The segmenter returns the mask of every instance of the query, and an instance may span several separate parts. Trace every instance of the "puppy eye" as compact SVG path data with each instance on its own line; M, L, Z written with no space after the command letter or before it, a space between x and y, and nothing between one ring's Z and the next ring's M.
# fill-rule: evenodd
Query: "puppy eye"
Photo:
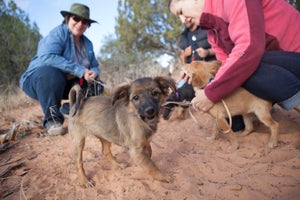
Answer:
M139 98L139 96L137 95L133 97L133 100L137 101Z
M152 96L157 97L159 94L159 92L157 91L153 91L152 94Z

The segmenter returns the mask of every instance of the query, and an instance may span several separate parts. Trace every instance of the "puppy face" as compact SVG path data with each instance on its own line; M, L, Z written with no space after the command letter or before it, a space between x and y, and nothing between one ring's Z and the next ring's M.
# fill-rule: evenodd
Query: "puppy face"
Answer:
M132 84L130 88L129 96L129 100L131 104L133 107L132 111L136 110L138 114L143 121L149 121L158 116L159 112L159 108L160 102L162 98L162 92L160 88L156 82L151 79L139 79L132 83Z
M218 70L221 65L221 62L217 61L206 62L204 61L196 61L189 64L184 65L182 69L188 76L192 77L192 86L195 88L203 88L209 83L211 79L213 79Z
M175 90L175 83L172 79L165 77L158 77L152 78L146 77L137 79L130 84L127 84L118 88L115 92L113 96L113 104L118 103L122 103L127 105L130 113L136 115L142 120L149 125L152 130L156 130L159 116L160 112L160 105L164 102L165 98L168 94L170 88Z

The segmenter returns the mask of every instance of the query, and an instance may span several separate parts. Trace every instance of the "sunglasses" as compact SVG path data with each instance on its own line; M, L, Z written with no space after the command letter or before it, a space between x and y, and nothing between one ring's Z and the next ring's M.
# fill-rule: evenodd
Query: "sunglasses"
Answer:
M84 19L78 16L73 15L72 18L75 22L80 22L81 20L82 24L87 25L91 26L90 25L90 21L86 19Z

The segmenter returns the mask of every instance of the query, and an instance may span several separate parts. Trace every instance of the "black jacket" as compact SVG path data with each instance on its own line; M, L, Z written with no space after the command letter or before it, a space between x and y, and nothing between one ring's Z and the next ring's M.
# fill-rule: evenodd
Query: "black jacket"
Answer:
M203 60L198 54L195 50L198 48L203 47L201 48L207 49L211 48L211 46L208 42L207 39L207 35L205 30L203 30L199 27L197 27L197 29L191 32L190 32L188 28L185 29L180 36L180 49L184 50L189 46L191 46L193 51L195 51L194 56L196 61L197 60ZM211 56L204 59L206 60L204 61L215 60L215 56ZM192 58L192 56L189 56L184 59L186 59L186 63L190 63Z

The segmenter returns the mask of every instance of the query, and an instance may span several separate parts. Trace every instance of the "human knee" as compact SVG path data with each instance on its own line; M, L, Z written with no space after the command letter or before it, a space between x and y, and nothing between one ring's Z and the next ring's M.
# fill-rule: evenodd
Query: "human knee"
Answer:
M244 88L253 94L259 97L269 101L278 103L286 100L294 96L299 90L300 86L300 82L296 75L286 69L276 65L264 63L261 63L256 71L243 85Z
M64 73L59 69L52 67L41 67L40 69L36 71L38 79L38 83L42 85L42 87L49 87L49 89L62 88L64 88L66 84L66 78Z

